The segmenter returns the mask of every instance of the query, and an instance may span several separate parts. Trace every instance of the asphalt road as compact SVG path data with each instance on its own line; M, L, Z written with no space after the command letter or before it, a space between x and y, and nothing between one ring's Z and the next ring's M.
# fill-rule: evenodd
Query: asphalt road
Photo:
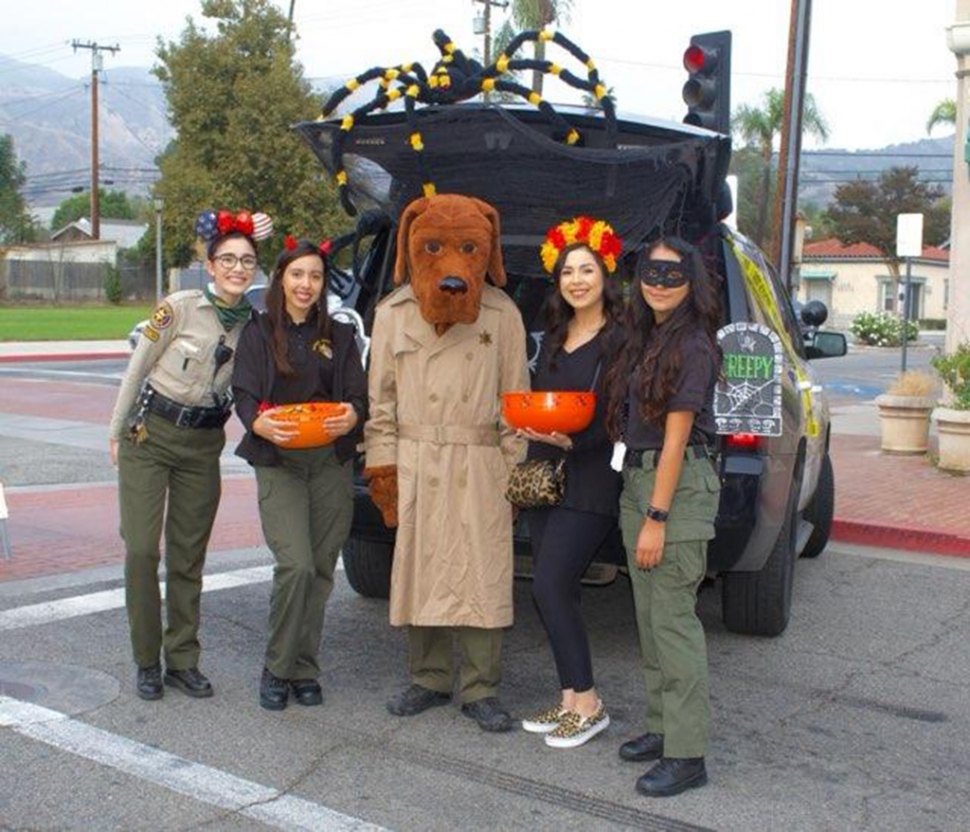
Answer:
M265 640L271 559L264 548L211 555L203 604L203 667L217 687L214 699L195 702L172 690L158 703L135 698L119 567L0 584L0 828L191 829L305 828L364 829L369 824L396 829L783 829L962 830L970 828L970 638L970 562L841 547L798 564L791 625L780 639L755 639L726 633L720 621L719 585L705 588L698 605L709 639L714 723L707 788L662 802L640 798L632 786L644 767L622 763L615 754L620 742L642 731L643 693L628 580L583 591L598 685L613 721L607 733L581 749L554 752L525 732L485 736L452 705L409 719L394 718L383 709L387 697L406 682L405 638L387 625L386 602L356 597L340 573L329 605L322 649L324 706L268 713L257 705L257 682ZM516 622L506 639L503 699L518 717L552 703L556 690L555 669L525 581L515 585ZM113 476L101 441L78 441L69 453L52 454L43 440L30 444L0 435L0 470L35 488ZM84 372L92 384L115 384L123 362L15 368L36 372Z
M640 799L632 785L645 766L625 764L615 755L619 742L642 731L643 693L627 579L585 592L584 603L599 686L613 721L607 733L577 751L553 751L522 730L500 736L482 734L453 704L407 720L391 717L382 703L406 678L404 637L388 627L386 603L355 596L340 575L328 612L322 650L324 706L269 713L258 708L256 690L265 635L269 568L253 583L207 592L203 604L204 668L217 686L214 699L198 702L170 690L159 703L136 699L119 592L114 607L97 612L93 596L122 586L117 570L76 577L72 585L0 586L0 726L0 809L0 826L7 828L189 829L290 828L358 828L358 820L392 829L780 829L963 830L970 826L970 699L965 695L970 679L970 571L829 551L817 561L799 563L791 625L785 636L771 640L740 637L723 631L717 591L704 591L699 606L709 639L714 720L708 788L664 801ZM506 640L504 699L518 717L552 702L556 686L551 658L524 580L515 587L517 621ZM208 582L269 561L264 553L252 551L213 557ZM57 622L49 617L63 610L46 602L82 598L65 602L88 611ZM48 712L19 714L4 695L33 701Z

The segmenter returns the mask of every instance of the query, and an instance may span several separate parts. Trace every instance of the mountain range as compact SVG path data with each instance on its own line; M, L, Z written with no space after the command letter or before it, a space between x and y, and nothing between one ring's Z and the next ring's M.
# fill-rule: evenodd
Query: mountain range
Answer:
M44 66L20 62L0 55L0 133L11 134L18 157L25 161L28 180L23 193L32 207L52 206L69 196L72 188L87 187L90 168L90 78L73 79ZM167 119L167 105L160 82L145 67L112 67L103 72L99 81L100 114L99 125L102 180L107 187L139 194L146 194L154 177L155 158L175 135ZM848 151L825 148L803 154L800 199L822 205L830 200L839 181L858 177L873 178L881 170L896 165L919 165L923 180L948 180L952 163L953 137L927 138L866 151Z

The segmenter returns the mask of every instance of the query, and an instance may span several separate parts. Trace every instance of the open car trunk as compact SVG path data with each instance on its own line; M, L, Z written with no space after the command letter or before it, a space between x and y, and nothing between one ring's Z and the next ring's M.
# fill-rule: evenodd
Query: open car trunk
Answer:
M486 200L501 212L506 270L519 277L544 276L537 252L547 229L580 213L603 218L612 224L629 251L662 229L690 236L690 230L714 226L730 154L730 140L725 136L683 125L618 119L614 136L604 118L583 108L556 108L582 135L581 144L570 147L551 139L552 126L539 111L523 106L472 104L419 108L415 114L423 140L426 168L439 193L460 193ZM410 143L411 128L403 110L372 115L360 120L344 141L343 167L347 172L350 197L359 212L377 208L395 222L405 204L422 195L423 178L417 155ZM331 175L336 174L331 142L340 128L340 120L301 123L295 126Z

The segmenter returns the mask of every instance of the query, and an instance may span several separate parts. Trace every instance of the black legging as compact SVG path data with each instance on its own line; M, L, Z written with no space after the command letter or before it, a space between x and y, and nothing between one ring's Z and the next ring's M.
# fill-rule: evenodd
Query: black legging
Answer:
M528 517L534 565L533 596L549 638L562 688L583 692L593 688L593 676L589 645L580 610L581 578L593 556L618 523L614 517L558 507L529 510Z

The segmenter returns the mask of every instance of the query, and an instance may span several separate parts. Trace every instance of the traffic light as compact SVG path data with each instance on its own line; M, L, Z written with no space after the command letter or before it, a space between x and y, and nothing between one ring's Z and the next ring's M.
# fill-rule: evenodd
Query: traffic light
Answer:
M683 98L688 107L688 115L683 119L685 123L726 134L730 132L730 69L731 31L721 31L692 36L689 48L685 51L683 61L689 77L683 88Z

